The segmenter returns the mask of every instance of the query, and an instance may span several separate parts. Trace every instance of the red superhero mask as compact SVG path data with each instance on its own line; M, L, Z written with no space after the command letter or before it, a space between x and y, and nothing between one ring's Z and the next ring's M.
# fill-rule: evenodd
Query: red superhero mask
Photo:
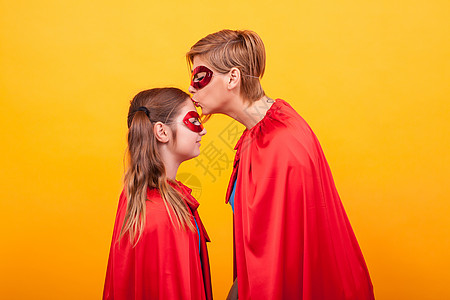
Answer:
M191 86L198 90L206 86L210 81L213 75L213 71L208 68L205 66L198 66L192 71L191 82Z
M195 111L189 111L185 116L183 119L183 123L192 131L197 133L203 131L203 126L201 123L199 114Z

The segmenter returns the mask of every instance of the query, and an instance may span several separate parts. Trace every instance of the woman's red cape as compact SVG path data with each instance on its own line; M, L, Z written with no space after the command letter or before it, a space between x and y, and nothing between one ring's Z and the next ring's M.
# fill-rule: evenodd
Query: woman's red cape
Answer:
M235 275L238 279L239 299L298 299L309 300L374 299L373 290L367 267L361 251L338 194L328 165L318 140L308 125L289 104L279 98L267 112L263 120L249 130L245 131L236 146L236 155L232 174L226 198L229 199L234 181L237 177L234 207Z

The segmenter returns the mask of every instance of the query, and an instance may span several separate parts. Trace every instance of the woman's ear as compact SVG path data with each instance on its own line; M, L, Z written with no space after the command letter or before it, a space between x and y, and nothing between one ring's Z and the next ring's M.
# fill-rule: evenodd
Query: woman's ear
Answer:
M235 67L234 67L230 70L229 74L228 83L228 89L233 89L238 86L240 85L241 79L241 73L239 69Z
M153 126L153 132L157 140L162 143L166 143L169 141L170 137L169 129L166 125L161 122L156 122Z

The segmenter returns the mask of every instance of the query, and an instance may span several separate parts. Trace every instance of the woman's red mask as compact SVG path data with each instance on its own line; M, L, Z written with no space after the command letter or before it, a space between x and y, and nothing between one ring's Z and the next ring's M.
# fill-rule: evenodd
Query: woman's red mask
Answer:
M213 71L208 68L205 66L198 66L192 71L191 82L191 86L198 90L206 86L210 81L213 75Z
M200 117L198 113L194 111L189 111L185 116L183 119L183 122L191 131L199 133L199 132L203 131L203 126L200 120Z

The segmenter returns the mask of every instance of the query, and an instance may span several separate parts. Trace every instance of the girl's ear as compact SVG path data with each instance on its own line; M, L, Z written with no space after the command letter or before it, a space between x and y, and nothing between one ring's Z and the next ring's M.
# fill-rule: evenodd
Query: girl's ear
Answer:
M240 84L241 78L241 73L239 69L235 67L234 67L230 70L229 74L228 83L228 89L233 89Z
M153 126L153 132L157 140L162 143L166 143L168 142L170 138L169 134L169 130L167 126L161 122L156 122Z

